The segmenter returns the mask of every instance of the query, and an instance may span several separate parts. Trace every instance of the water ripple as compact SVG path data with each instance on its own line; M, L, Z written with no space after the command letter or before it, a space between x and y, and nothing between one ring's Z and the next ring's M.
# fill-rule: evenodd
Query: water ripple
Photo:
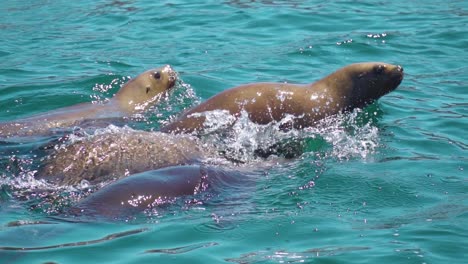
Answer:
M84 241L66 243L47 246L31 247L18 247L4 246L0 246L0 250L7 251L37 251L53 249L69 247L73 247L86 246L90 245L97 244L125 237L134 235L148 231L147 227L146 228L138 229L121 232L108 235L99 239Z
M143 253L150 253L169 254L182 254L191 251L203 248L205 248L219 245L219 243L215 242L209 242L207 243L201 243L185 246L175 248L161 249L153 249L147 250Z

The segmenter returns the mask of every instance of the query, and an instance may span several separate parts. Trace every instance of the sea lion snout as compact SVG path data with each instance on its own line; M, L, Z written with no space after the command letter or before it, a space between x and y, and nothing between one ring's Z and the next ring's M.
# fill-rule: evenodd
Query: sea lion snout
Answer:
M177 74L175 70L169 65L165 65L162 69L161 71L168 74L169 88L172 88L174 86L177 79Z
M404 74L404 70L402 66L401 65L397 65L397 70L400 74L400 84L403 79Z
M401 65L397 65L397 70L401 72L405 71L404 70L402 66Z
M398 74L402 76L404 71L403 67L400 65L389 65L392 66L392 71L397 73Z
M397 82L396 86L397 86L402 82L404 75L404 70L402 66L400 65L396 65L393 70L392 73L393 77L394 75L397 80Z
M380 84L385 87L385 86L390 85L390 91L395 89L399 85L403 79L404 74L403 71L403 67L400 65L396 65L384 63L375 63L372 67L371 75L370 73L371 78L367 77L368 73L366 72L360 74L359 77L365 80L369 80L370 79L375 78L375 83L381 82Z
M375 88L376 92L373 92L374 89L366 89L368 94L359 94L363 98L368 98L372 100L376 100L382 96L389 93L393 91L400 85L403 80L404 76L404 71L401 65L388 64L384 64L386 69L382 75L373 81L369 82L368 86L372 86L373 83L377 85L378 89Z

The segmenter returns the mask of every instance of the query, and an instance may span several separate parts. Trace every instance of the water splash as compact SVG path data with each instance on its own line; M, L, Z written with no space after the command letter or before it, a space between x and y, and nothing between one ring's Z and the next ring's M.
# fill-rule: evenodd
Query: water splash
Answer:
M98 188L98 187L91 188L85 185L71 186L57 186L42 180L36 179L34 175L36 171L29 171L25 170L16 175L11 175L3 174L0 178L0 186L2 186L2 192L5 192L8 196L13 197L18 201L31 210L41 213L51 215L59 213L63 209L80 200Z
M202 141L212 146L230 160L234 160L243 163L247 163L258 160L259 153L275 154L282 156L299 156L305 152L326 151L325 157L341 160L346 160L354 158L367 158L379 148L379 129L369 120L363 122L362 115L369 114L358 109L348 114L335 115L324 119L317 123L316 126L301 130L293 129L283 129L294 120L294 116L288 115L280 121L262 125L254 123L249 119L247 111L242 111L237 119L226 111L217 110L202 114L206 117L205 126L207 132L202 137Z
M150 107L143 113L134 114L130 119L130 121L136 121L140 124L130 124L136 128L146 130L158 130L158 128L167 124L174 120L182 113L186 110L200 103L200 98L196 96L195 92L190 84L184 82L179 77L174 88L167 92L167 95L161 97L159 102Z
M102 104L108 102L111 95L111 92L116 89L120 89L125 83L131 79L131 77L129 76L124 76L124 77L112 79L110 83L106 84L98 83L96 83L92 89L95 93L91 95L90 95L93 104Z
M63 209L87 196L105 183L96 186L92 186L85 180L78 184L73 186L60 186L35 177L37 164L41 158L36 155L31 155L12 156L5 160L5 169L0 175L1 195L9 198L13 197L27 208L34 211L47 214L57 214ZM70 142L75 142L91 136L85 132L81 135L69 135L70 140L65 142L59 141L52 147L55 149L63 148ZM112 131L116 132L122 130L114 126L111 126L101 131Z
M361 124L361 114L368 114L360 109L357 109L350 114L341 114L327 118L321 121L318 126L309 130L309 133L315 133L324 139L332 148L327 156L341 160L348 160L354 158L360 158L364 159L368 158L371 154L375 153L379 146L379 129L370 121L364 124Z

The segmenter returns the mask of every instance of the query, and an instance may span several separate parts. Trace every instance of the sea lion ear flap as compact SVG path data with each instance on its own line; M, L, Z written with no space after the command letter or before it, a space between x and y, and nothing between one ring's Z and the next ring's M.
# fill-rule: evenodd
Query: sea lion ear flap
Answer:
M146 89L146 93L147 95L150 91L151 90L149 86L147 86Z

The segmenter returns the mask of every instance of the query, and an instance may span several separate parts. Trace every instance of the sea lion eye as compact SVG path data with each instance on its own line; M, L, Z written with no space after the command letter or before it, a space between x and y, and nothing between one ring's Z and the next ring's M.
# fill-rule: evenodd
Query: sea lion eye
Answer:
M377 65L376 67L375 65L374 71L376 74L380 74L384 72L385 68L385 65Z
M159 80L161 77L161 73L158 71L159 72L155 72L153 76L155 79Z

